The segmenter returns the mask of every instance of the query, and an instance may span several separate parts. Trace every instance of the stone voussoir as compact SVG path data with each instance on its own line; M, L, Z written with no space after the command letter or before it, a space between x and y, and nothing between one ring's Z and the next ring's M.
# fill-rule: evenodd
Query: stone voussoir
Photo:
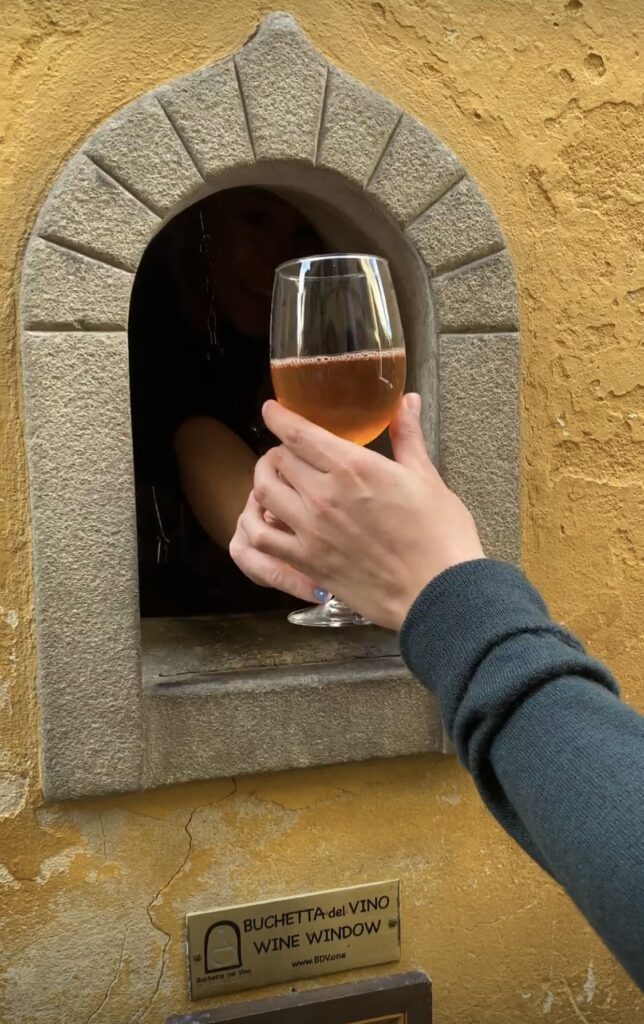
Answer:
M433 279L431 283L439 332L500 331L515 331L518 327L518 309L513 269L509 255L505 250L473 264Z
M27 248L22 285L21 314L25 328L43 327L60 325L81 327L85 325L127 328L129 301L134 276L131 272L113 267L85 255L37 237L32 237Z
M157 213L162 216L184 200L203 183L202 177L155 95L147 94L124 108L91 135L82 150Z
M293 18L289 14L275 13L265 18L256 34L235 57L251 135L257 160L284 159L312 162L315 156L328 68L328 64L308 41Z
M406 235L418 250L431 276L449 270L502 248L504 244L502 233L490 207L471 178L466 177L457 183L406 230Z
M369 192L382 203L399 223L404 225L435 201L465 173L457 159L444 144L423 125L405 113L401 119L367 187Z
M232 58L199 70L175 81L156 91L173 123L190 149L201 172L206 178L213 177L223 170L244 166L253 162L253 155L245 113L240 94L234 60Z
M159 217L119 185L81 153L72 159L54 185L42 210L35 228L35 234L66 242L70 247L92 252L97 257L135 272L146 245L161 223Z
M316 162L318 166L335 170L361 186L368 180L402 113L394 104L346 74L330 67L325 107Z

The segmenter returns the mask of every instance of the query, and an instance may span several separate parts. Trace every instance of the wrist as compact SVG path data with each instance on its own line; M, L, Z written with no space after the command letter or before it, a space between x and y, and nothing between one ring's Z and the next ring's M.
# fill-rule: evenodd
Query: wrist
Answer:
M417 580L415 585L409 586L399 593L392 596L387 611L388 621L386 626L400 633L406 620L419 597L432 581L433 576L422 581Z
M433 582L446 573L460 565L471 562L485 560L486 556L481 548L477 551L473 550L467 557L460 558L442 566L429 568L423 573L417 573L414 580L408 581L409 585L392 600L389 613L393 629L400 632L413 607L420 596Z

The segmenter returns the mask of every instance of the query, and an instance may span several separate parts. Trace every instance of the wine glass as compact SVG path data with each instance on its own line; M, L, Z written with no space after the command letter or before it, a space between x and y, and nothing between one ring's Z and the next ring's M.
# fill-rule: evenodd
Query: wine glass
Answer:
M404 339L396 297L387 260L373 255L336 254L303 258L280 265L275 274L271 320L271 374L277 402L340 437L364 446L376 438L388 425L403 394L406 370ZM291 613L288 620L297 625L328 626L364 625L369 623L333 595L325 603Z

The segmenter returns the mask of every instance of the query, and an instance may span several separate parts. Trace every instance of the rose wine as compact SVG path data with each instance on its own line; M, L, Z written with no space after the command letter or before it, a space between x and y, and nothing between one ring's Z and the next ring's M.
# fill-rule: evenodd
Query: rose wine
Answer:
M388 425L398 405L404 389L406 368L405 351L403 347L385 350L364 350L342 354L276 359L271 361L271 373L276 396L280 404L341 437L363 445L375 439Z

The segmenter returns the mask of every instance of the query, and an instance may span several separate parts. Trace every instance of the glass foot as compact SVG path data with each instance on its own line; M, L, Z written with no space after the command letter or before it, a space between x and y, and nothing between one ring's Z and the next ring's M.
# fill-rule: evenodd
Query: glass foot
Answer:
M288 614L288 621L298 626L327 627L358 626L371 624L368 620L355 612L338 599L332 597L323 604L309 607Z

